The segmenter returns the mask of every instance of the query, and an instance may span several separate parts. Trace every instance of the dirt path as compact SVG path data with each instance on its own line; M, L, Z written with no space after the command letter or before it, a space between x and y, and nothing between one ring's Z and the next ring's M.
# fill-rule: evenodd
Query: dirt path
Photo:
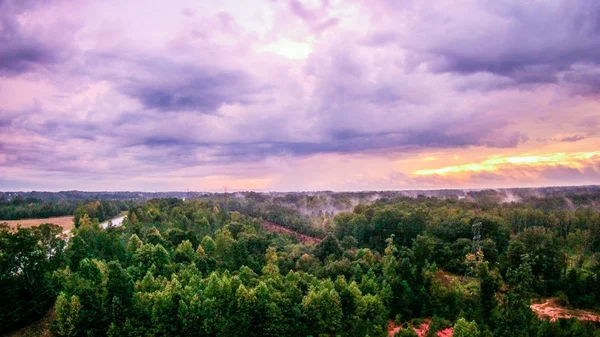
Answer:
M579 320L585 320L597 322L600 322L600 316L591 312L582 310L569 309L563 308L559 306L556 298L549 298L545 302L531 305L532 311L536 313L540 318L549 318L553 322L560 318L575 318Z
M297 237L302 244L313 243L320 243L321 239L303 234L298 233L292 230L275 223L267 221L263 221L263 227L268 231L280 233L293 235Z

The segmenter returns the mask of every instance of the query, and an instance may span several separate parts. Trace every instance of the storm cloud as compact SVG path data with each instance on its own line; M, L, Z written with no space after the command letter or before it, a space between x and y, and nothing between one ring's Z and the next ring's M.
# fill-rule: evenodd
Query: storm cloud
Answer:
M476 161L482 157L525 153L591 151L599 134L597 94L600 88L600 5L593 0L532 2L496 1L369 2L355 1L254 1L243 6L234 0L197 7L181 3L147 5L141 1L122 2L0 1L0 174L27 187L48 176L76 189L76 180L86 179L98 183L116 180L133 189L154 180L158 188L181 185L193 178L200 190L203 180L219 186L221 180L264 181L263 189L291 188L293 176L315 188L328 188L327 181L342 189L363 188L371 182L379 188L391 188L445 185L445 177L413 178L410 173L422 165L435 169L441 152L447 154L445 160ZM563 181L594 180L595 165L588 171L582 168L549 169L535 176L561 184L560 173L576 178ZM470 174L472 184L513 183L528 176L512 172L482 172ZM330 175L314 172L316 164ZM364 179L355 183L352 177Z
M156 59L150 61L146 60L141 67L138 63L132 65L136 71L128 77L121 79L122 83L118 83L119 91L139 101L147 108L162 111L197 111L203 113L213 113L224 104L250 104L253 100L252 95L262 91L258 83L253 82L252 78L242 70L219 70L217 64L213 67L202 67L190 65L173 63L165 59Z

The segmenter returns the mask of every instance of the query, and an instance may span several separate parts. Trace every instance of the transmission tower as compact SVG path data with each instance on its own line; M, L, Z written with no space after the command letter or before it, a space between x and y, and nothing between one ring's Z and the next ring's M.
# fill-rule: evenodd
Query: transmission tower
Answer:
M478 221L479 222L476 222L472 225L473 237L472 253L474 254L480 251L481 251L482 247L481 242L481 229L482 223Z

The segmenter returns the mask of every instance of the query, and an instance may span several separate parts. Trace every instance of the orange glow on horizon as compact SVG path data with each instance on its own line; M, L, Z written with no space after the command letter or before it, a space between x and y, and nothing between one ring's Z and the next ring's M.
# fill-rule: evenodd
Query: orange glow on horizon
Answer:
M496 171L503 168L510 167L545 167L562 166L579 169L584 167L583 163L595 156L600 156L600 151L592 152L559 153L540 155L529 155L511 156L503 157L495 156L479 162L453 166L448 166L435 169L423 169L413 171L413 175L421 176L438 175L449 175L453 174Z

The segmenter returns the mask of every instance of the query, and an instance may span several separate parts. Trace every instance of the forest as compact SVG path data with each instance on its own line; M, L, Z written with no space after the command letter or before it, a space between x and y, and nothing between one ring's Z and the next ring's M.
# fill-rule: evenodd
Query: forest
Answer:
M451 330L455 336L600 336L598 321L567 318L552 320L535 314L530 304L554 298L562 307L593 312L600 309L600 215L596 204L599 198L596 190L568 199L563 195L521 197L521 202L503 202L494 191L470 193L469 197L381 195L353 193L295 194L262 194L258 193L207 195L184 199L171 197L123 201L89 201L72 208L76 228L68 235L52 223L31 228L0 226L0 332L10 332L35 321L53 309L52 335L60 336L417 336L415 329L427 322L426 336L436 336L438 331ZM123 211L128 212L122 226L100 227L99 223ZM285 233L268 230L265 220L289 230ZM305 243L290 231L314 237L315 241ZM17 208L24 202L12 200L4 203ZM478 227L481 239L473 239ZM43 201L53 206L58 201Z

